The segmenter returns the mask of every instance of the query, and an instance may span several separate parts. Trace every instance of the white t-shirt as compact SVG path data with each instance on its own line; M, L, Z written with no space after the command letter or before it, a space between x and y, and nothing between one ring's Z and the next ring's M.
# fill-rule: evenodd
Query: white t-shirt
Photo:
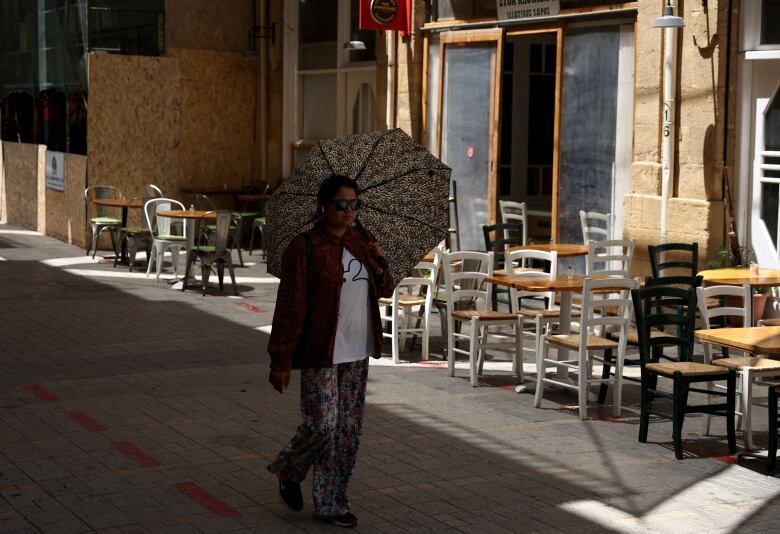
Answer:
M334 364L353 362L361 360L374 353L374 342L370 332L369 323L370 319L369 296L369 275L364 265L344 247L342 258L344 277L340 298L340 303L336 334L333 360Z

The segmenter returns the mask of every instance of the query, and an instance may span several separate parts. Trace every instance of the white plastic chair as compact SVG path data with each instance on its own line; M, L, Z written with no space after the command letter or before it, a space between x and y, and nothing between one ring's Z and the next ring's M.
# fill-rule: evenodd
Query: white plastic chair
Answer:
M780 361L747 354L740 357L733 356L712 360L712 349L710 343L703 343L704 353L704 362L728 368L734 368L741 377L740 401L739 409L735 412L739 419L739 425L742 429L746 449L753 449L751 416L753 400L753 386L759 378L780 376ZM721 325L713 324L713 319L724 318L741 318L744 327L750 327L752 323L752 293L750 285L738 286L723 286L697 287L697 293L699 311L704 328L716 328ZM707 305L708 299L720 299L726 297L732 302L725 301L723 306L712 307ZM710 416L705 413L705 434L709 434ZM741 306L736 306L732 299L739 299ZM715 387L724 388L716 383Z
M535 407L540 408L545 382L578 391L579 411L580 420L587 416L587 406L589 386L594 383L613 383L613 412L615 416L620 416L622 401L622 377L623 365L626 349L629 319L632 308L630 290L638 286L638 281L627 278L596 280L586 278L584 284L579 333L547 335L542 344L542 350L537 357L537 382L534 403ZM594 353L617 349L615 376L592 378L593 360L599 357ZM554 378L547 378L545 371L548 366L565 367L578 373L578 379L576 384ZM576 351L577 358L569 360L557 360L548 358L549 348L553 345L557 347ZM618 333L617 341L603 337L603 333L609 329ZM620 293L610 293L602 290L618 290Z
M478 386L477 376L481 373L487 349L510 349L514 350L512 370L522 382L522 367L518 365L518 357L522 352L522 319L519 315L512 313L493 311L491 303L491 284L485 280L493 274L493 253L461 251L448 254L444 265L447 296L448 332L447 337L448 350L447 352L450 377L455 375L455 354L466 354L469 359L469 375L471 386ZM465 334L456 331L454 322L467 323L471 326L469 333ZM505 341L489 342L490 336L499 334L504 339L511 335L515 340L509 342ZM511 327L512 333L490 331L491 327L506 326ZM456 345L457 340L467 341L470 345L468 350L459 349ZM457 309L458 305L466 302L473 305L475 309Z
M504 200L500 200L499 203L502 221L505 223L514 223L522 225L522 244L524 245L528 243L528 227L526 203L524 202L517 202ZM505 239L509 239L509 235L505 235Z
M171 250L174 275L176 275L178 262L178 256L181 249L185 247L186 241L186 225L183 225L183 235L176 235L171 232L171 226L172 218L157 216L158 212L174 209L185 210L184 204L176 200L165 198L149 199L144 206L144 214L147 226L151 230L153 237L152 248L148 263L146 275L151 273L152 268L156 263L156 280L158 280L162 269L164 254L166 250Z
M612 239L611 226L611 217L609 213L589 212L580 209L580 218L583 237L583 243L586 244L590 241L603 241Z
M436 291L436 282L439 270L440 256L436 254L433 262L420 262L415 267L414 272L427 271L425 275L407 277L402 280L395 289L392 297L380 299L380 309L390 307L390 315L380 314L380 318L383 323L391 322L391 333L383 332L383 336L391 338L392 342L392 357L394 365L399 363L400 346L404 344L407 334L412 333L421 334L422 340L422 360L428 360L429 350L430 314L433 298ZM417 317L412 313L416 307L422 314L421 320L422 326L411 327L409 323Z

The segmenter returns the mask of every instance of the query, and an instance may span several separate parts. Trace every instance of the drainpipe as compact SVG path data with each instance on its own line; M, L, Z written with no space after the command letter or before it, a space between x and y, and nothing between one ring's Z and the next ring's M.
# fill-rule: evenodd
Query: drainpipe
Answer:
M668 207L674 163L674 141L676 136L675 121L676 108L675 103L677 60L677 29L684 26L683 18L674 16L674 8L669 0L664 11L664 15L656 20L653 26L664 29L663 97L664 102L663 117L662 163L662 180L660 226L660 243L666 243L668 231Z
M387 129L391 129L395 127L395 117L396 113L395 106L396 65L397 57L397 39L396 32L392 31L386 31L387 55L387 94L386 119Z

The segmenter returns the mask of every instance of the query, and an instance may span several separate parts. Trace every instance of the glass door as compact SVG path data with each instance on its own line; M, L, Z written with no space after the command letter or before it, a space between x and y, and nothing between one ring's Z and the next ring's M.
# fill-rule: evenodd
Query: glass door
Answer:
M452 170L452 181L456 185L461 250L484 250L485 246L482 230L482 225L495 223L497 216L497 160L499 129L498 123L501 86L499 70L503 33L501 29L442 33L440 38L439 81L437 92L429 101L436 102L439 120L436 126L435 146L430 147Z

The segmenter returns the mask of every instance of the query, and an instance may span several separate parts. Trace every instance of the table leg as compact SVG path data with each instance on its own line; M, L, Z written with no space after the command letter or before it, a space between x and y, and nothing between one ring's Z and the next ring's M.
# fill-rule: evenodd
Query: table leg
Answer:
M121 240L120 249L120 255L119 262L123 264L127 264L129 260L127 253L127 240ZM121 220L122 228L126 228L127 226L129 208L126 206L121 207Z
M184 285L187 265L189 258L189 254L195 243L196 223L196 219L190 218L185 218L185 231L186 235L185 248L185 261L183 266L185 275L184 273L181 279L178 280L170 287L175 290L181 290Z
M751 415L752 409L752 374L749 368L743 368L742 373L741 409L742 413L742 429L744 446L746 450L752 450L754 447L752 440Z
M567 334L571 332L571 319L572 297L572 292L568 291L561 292L560 305L560 324L559 329L561 334ZM557 359L560 361L569 359L569 349L564 349L559 347L557 351ZM557 378L564 379L568 378L568 368L559 365L557 373Z

